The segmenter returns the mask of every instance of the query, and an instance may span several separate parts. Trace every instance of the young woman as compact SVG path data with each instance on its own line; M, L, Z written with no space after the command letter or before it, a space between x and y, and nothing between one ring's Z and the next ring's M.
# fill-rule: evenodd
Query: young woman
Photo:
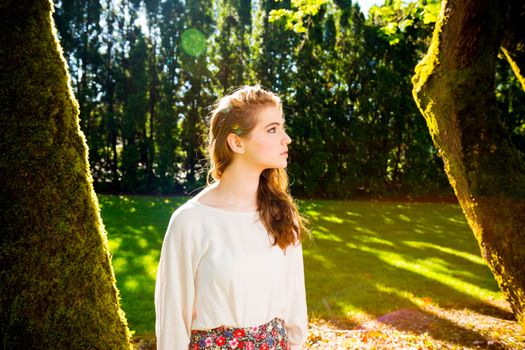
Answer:
M280 97L256 85L243 87L220 99L211 113L208 145L210 168L207 187L176 210L172 215L163 243L157 277L155 295L157 350L210 349L301 349L307 335L308 325L301 241L309 234L288 190L287 165L287 150L291 140L285 131L284 119Z

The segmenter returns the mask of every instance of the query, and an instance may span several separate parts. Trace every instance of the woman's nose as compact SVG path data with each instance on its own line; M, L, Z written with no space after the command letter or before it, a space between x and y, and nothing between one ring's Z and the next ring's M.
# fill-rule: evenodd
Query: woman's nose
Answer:
M292 140L291 139L285 131L283 141L284 144L290 144Z

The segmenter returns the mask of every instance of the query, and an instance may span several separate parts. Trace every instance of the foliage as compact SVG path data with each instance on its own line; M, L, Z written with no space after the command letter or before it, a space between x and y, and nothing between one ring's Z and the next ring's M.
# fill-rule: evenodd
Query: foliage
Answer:
M409 2L404 4L402 0L387 0L383 6L373 6L370 10L370 16L375 19L380 28L379 31L389 42L392 45L399 44L402 40L406 40L405 36L409 30L414 29L421 25L427 25L435 23L441 6L441 1L437 0L420 0L413 2Z
M427 48L438 2L421 0L415 3L387 2L382 6L373 8L366 20L358 5L348 0L255 0L251 1L209 0L186 2L179 0L96 1L58 0L55 16L73 78L73 85L81 106L81 126L87 137L96 190L105 192L188 193L205 182L205 126L208 109L215 99L243 84L259 83L282 96L289 131L293 140L290 148L289 169L294 194L306 197L346 198L359 196L420 195L431 193L452 193L424 123L411 98L410 75ZM501 95L501 109L511 108L517 122L513 128L515 141L524 143L522 110L518 108L523 95L520 91ZM188 33L206 39L206 47L193 48L181 43ZM502 87L511 86L510 67L502 66Z
M309 24L312 24L312 17L316 15L321 10L322 6L328 4L329 0L291 0L291 9L284 9L282 8L270 11L269 16L269 22L274 22L281 18L286 18L285 28L295 31L297 33L304 33L308 30L304 25L304 21L307 20Z

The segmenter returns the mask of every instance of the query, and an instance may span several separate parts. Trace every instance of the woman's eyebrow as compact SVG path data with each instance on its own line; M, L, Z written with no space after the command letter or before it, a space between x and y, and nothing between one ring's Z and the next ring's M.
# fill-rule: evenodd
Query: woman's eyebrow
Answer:
M269 124L264 127L266 128L273 125L281 125L281 123L275 122L273 122ZM283 124L284 126L285 121L283 120L282 124Z

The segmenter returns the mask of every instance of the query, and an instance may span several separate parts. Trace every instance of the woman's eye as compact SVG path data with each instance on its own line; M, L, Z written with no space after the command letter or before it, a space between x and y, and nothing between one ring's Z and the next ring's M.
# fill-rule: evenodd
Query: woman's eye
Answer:
M275 127L268 129L268 132L273 133L275 133L276 129Z

